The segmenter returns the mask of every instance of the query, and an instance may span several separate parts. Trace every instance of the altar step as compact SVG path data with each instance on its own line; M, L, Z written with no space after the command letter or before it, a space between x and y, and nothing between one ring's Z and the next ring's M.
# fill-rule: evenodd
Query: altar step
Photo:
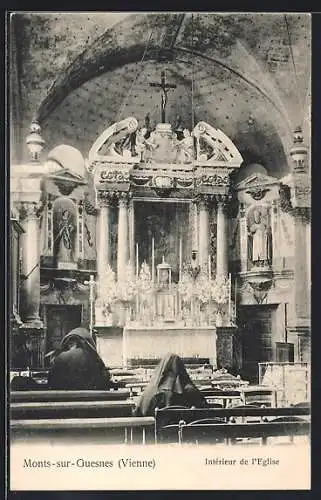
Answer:
M149 369L155 368L159 362L160 362L161 358L157 359L140 359L134 358L136 359L128 359L128 367L132 368ZM209 358L182 358L182 359L187 369L188 368L199 368L203 367L208 368L213 368L209 361Z

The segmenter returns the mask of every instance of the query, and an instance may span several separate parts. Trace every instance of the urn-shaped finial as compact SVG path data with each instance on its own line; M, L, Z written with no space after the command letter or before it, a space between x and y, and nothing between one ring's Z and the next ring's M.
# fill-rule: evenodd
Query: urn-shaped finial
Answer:
M30 126L30 132L26 139L26 143L31 157L31 160L35 162L39 162L40 155L45 143L41 136L41 128L37 121L33 121Z

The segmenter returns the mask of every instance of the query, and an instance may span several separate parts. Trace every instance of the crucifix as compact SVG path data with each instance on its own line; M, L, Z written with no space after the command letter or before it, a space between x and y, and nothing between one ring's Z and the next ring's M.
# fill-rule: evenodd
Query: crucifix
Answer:
M165 71L161 71L161 82L159 83L150 83L150 86L159 88L162 90L161 103L161 122L164 123L166 122L166 114L165 116L167 101L167 95L169 90L171 89L175 89L177 86L174 84L170 84L166 82L165 73Z
M90 312L90 316L89 329L91 334L93 333L94 321L94 313L95 297L96 283L94 277L94 275L90 275L90 280L83 283L89 287L89 296Z

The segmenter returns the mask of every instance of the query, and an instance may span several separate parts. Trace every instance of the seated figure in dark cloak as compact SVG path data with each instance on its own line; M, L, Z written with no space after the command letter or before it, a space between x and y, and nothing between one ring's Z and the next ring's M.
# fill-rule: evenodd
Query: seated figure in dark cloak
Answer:
M60 390L108 390L111 385L109 372L98 353L93 339L89 331L85 328L79 327L68 333L62 340L51 367L49 371L48 380L48 385L49 389Z
M149 383L145 389L135 410L135 416L154 416L155 407L162 408L168 406L182 406L189 407L194 406L199 408L208 406L206 401L201 393L192 382L180 357L174 354L167 354L160 362L156 368Z

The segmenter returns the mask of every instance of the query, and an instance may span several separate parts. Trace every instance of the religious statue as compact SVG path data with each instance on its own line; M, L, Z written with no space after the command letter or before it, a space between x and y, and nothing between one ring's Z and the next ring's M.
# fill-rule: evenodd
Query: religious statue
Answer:
M56 240L59 244L58 257L59 261L64 262L72 262L73 260L72 256L73 250L73 236L75 231L75 227L72 218L72 216L69 210L64 210L62 213L61 219L58 226L58 232Z
M136 138L136 152L140 157L140 161L144 161L145 154L146 150L150 151L153 150L153 143L149 141L150 133L146 127L143 127L137 131Z
M160 83L150 83L150 86L158 88L160 88L162 92L161 97L161 121L162 123L166 123L166 115L167 97L169 90L177 88L175 84L170 84L166 82L165 71L161 71L161 79Z
M263 264L269 263L271 257L270 230L269 226L266 223L263 218L261 210L256 209L253 213L253 220L249 228L249 232L251 239L251 259L253 263L258 264Z
M177 143L177 147L178 153L177 161L180 163L188 163L192 161L194 157L194 140L189 130L184 128L183 133L183 139Z

